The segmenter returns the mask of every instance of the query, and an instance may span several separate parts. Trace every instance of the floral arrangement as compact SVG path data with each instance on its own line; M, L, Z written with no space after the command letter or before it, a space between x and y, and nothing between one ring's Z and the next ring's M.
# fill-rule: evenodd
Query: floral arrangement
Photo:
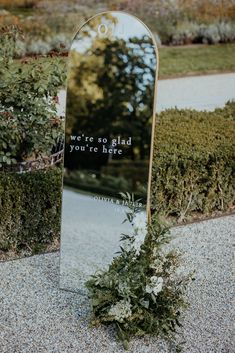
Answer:
M163 245L170 241L169 229L154 216L150 224L147 224L145 213L140 211L132 196L128 194L121 195L128 200L129 208L126 220L131 223L133 231L130 235L122 234L121 240L120 251L106 270L95 273L86 284L91 299L93 312L92 324L115 324L117 331L117 338L122 341L124 348L128 349L130 338L134 336L141 336L145 334L155 335L166 339L170 343L175 342L176 327L181 325L179 321L182 309L187 307L184 295L186 287L192 276L183 277L175 272L180 262L180 255L177 251L163 252Z

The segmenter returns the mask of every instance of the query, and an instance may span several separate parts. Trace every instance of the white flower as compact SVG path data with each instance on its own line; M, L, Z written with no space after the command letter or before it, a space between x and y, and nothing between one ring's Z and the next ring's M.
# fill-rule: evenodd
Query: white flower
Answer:
M147 232L147 224L146 213L144 212L140 212L136 214L135 215L131 224L132 224L133 228L133 234L127 239L123 242L123 248L127 251L134 251L138 257L141 247L144 243Z
M147 232L147 224L146 213L144 212L138 212L134 217L132 223L134 230L133 240L132 247L136 253L138 255L139 255L141 246L144 242Z
M146 235L147 231L147 217L145 212L140 212L136 214L135 215L133 219L132 224L135 230L139 230L137 231L143 233Z
M129 294L130 292L130 288L127 282L123 281L125 282L120 282L118 285L118 290L121 295Z
M120 322L123 322L125 318L127 318L131 316L132 314L131 308L131 304L127 301L123 300L121 300L111 307L108 313L108 315L112 316L116 320Z
M163 283L163 278L161 277L153 276L150 278L150 282L147 286L146 284L146 293L152 293L156 295L160 292L162 291Z

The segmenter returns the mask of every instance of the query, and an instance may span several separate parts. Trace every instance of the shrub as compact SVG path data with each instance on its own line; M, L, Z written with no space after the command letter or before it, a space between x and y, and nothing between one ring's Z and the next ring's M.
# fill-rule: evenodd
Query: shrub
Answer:
M39 55L46 55L51 52L53 51L60 53L66 52L66 54L69 50L70 44L70 40L65 36L67 35L60 34L59 35L49 36L45 39L44 40L40 39L34 39L28 38L24 43L25 49L25 53L28 55L34 54ZM15 55L17 55L19 50L17 44L16 47Z
M34 40L32 39L37 40L41 39L42 40L46 40L48 36L52 35L51 34L51 30L48 23L46 23L44 18L42 17L27 17L22 20L21 18L19 24L20 29L24 35L25 40L27 43L29 39Z
M58 51L59 52L64 51L68 51L70 47L71 42L67 36L63 34L60 34L53 36L50 41L50 44L52 48L52 50Z
M18 58L23 57L26 55L27 51L26 47L26 43L22 40L16 40L15 44L14 57Z
M0 54L2 54L0 64L0 162L0 168L14 163L51 155L53 148L63 134L63 121L56 116L56 99L57 91L64 79L63 68L54 62L26 61L19 63L13 62L12 57L15 43L21 39L16 27L7 32L7 28L3 28L0 39ZM27 172L19 174L0 172L0 250L17 249L28 247L32 250L38 244L49 244L59 232L60 222L61 182L61 170L55 167L44 171Z
M48 43L43 40L39 39L35 40L35 39L31 41L27 48L27 53L30 54L39 54L43 55L47 54L51 51L51 47Z
M1 172L0 177L0 250L28 248L33 249L38 244L44 245L49 244L54 238L59 236L60 226L61 190L62 172L61 168L54 167L43 171L37 171L20 174L12 173L7 173Z
M200 25L198 31L196 38L195 37L194 42L197 42L207 44L225 43L232 42L235 40L235 24L231 22L216 22L218 23L213 23L208 25L204 25L204 24Z
M16 63L11 60L12 48L18 38L16 37L0 49L3 51L3 59L0 63L0 122L1 126L0 133L0 168L3 163L10 164L40 157L50 155L52 149L63 135L63 123L61 119L57 117L56 100L58 89L64 81L65 75L64 68L61 64L59 59L53 62L46 62L33 60ZM11 39L10 35L6 35L5 40Z
M199 28L200 28L198 24L194 23L187 22L183 22L177 27L172 36L172 44L175 45L180 45L189 44L193 43L198 36Z
M220 42L223 43L231 42L235 40L235 24L233 23L228 23L230 22L224 23L226 22L220 22L218 25L218 29L220 38Z
M130 212L127 213L127 220L133 225L133 232L129 235L122 235L121 240L120 251L109 266L107 270L102 270L91 277L87 284L92 304L93 314L92 324L97 325L101 323L106 325L114 324L116 328L119 340L121 340L125 349L128 349L129 340L133 336L141 336L148 334L163 337L170 341L174 341L174 335L180 319L182 309L186 307L184 295L185 290L190 277L188 276L183 277L176 274L176 270L180 262L180 256L175 250L167 253L163 251L163 245L169 241L169 233L167 228L158 222L157 218L153 218L150 226L146 227L146 217L138 210L136 206L130 206ZM129 197L129 203L135 201Z
M208 26L204 25L200 26L198 36L201 42L205 44L215 44L220 42L220 37L218 27L216 24L211 24Z
M6 0L0 0L0 7L8 8L19 7L27 8L31 8L35 7L40 0Z
M225 211L234 205L235 197L235 164L234 155L235 145L234 141L235 131L235 102L228 103L224 109L217 109L213 112L200 112L193 110L182 110L172 109L162 112L159 117L159 123L157 124L155 141L153 165L152 186L152 208L158 213L168 216L176 216L178 220L182 220L197 212L207 215L217 211Z
M210 24L199 24L191 22L184 22L179 24L178 24L172 35L171 44L176 45L181 45L195 43L213 44L220 43L224 43L233 42L235 39L235 27L234 23L230 22L221 22Z

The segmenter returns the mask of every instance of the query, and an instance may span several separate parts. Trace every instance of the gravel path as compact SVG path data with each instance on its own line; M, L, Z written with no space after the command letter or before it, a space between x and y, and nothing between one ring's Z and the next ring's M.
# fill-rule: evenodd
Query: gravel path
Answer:
M122 348L114 339L114 334L111 330L104 328L89 328L89 303L86 297L75 293L58 290L59 276L59 253L52 253L4 263L0 263L0 353L119 353L124 352ZM235 215L172 229L173 237L172 246L183 250L185 263L182 267L182 272L196 269L196 279L190 286L187 294L191 305L185 316L183 329L181 335L186 342L184 348L185 353L235 353L232 333L234 314L232 300L234 296L233 289L233 280L234 276L232 272L235 219ZM163 342L153 338L133 339L131 346L130 353L169 353Z

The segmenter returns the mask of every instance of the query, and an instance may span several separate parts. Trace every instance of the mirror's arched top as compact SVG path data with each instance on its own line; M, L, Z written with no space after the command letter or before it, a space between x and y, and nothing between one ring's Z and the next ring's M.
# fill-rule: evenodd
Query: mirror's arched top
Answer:
M151 173L153 135L156 103L156 89L158 62L157 46L150 30L138 18L123 12L114 11L99 14L88 20L78 31L74 38L69 55L68 68L66 118L66 137L67 145L70 146L70 135L90 135L96 140L102 137L108 141L104 151L109 147L112 141L117 140L122 152L118 155L111 151L109 156L101 151L102 146L98 144L99 149L97 154L79 151L74 152L75 147L71 145L71 153L67 147L65 162L72 168L85 168L89 164L103 175L105 166L116 165L112 170L113 176L123 178L117 172L117 162L123 167L125 163L131 165L142 163L142 173L139 168L139 180L135 181L133 177L125 175L125 180L129 180L129 191L137 190L141 184L145 185L141 193L146 201L146 193L148 188L148 210ZM127 144L119 142L122 141L132 141ZM107 166L105 173L109 170Z
M134 16L124 12L114 11L108 11L94 16L85 23L80 28L76 34L72 43L71 51L75 50L81 53L85 52L92 45L94 41L97 41L97 35L100 40L105 39L109 39L110 41L117 40L129 41L134 39L138 40L147 41L152 44L155 50L156 57L158 58L157 45L153 35L146 25Z

